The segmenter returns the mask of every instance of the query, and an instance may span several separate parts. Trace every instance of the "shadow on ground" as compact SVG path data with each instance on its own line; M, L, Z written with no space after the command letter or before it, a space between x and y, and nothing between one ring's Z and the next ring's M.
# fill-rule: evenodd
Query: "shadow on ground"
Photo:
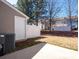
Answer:
M39 52L41 48L45 46L46 43L41 43L39 44L38 44L28 48L25 48L21 50L8 54L1 57L0 58L1 59L33 59L31 58L37 54L37 52Z
M16 42L16 47L15 51L20 50L25 48L30 47L37 44L41 43L45 43L46 42L36 41L37 40L42 39L47 37L38 37L36 38L32 38L22 41L20 41Z

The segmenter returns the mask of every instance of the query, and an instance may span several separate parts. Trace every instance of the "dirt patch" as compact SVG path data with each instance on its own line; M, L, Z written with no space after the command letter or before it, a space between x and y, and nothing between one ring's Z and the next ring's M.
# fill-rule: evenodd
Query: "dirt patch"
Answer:
M16 51L19 50L29 47L30 47L37 44L42 43L44 42L39 41L35 41L38 40L46 38L44 37L38 37L36 38L32 38L22 41L17 41L16 44L16 50L15 48Z

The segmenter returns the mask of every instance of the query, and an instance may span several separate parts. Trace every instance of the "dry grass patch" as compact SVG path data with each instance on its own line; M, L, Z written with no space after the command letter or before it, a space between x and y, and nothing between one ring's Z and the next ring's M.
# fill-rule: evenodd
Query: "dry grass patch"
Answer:
M78 50L78 46L77 45L78 41L77 37L68 37L56 36L46 35L44 35L42 36L47 38L43 38L35 41L45 42L51 44L52 44L63 47L75 50Z

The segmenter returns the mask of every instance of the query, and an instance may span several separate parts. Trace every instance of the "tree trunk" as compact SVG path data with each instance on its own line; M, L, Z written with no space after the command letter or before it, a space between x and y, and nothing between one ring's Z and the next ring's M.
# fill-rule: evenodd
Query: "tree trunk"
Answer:
M52 31L51 24L51 19L50 17L50 22L49 20L50 24L49 22L50 28L49 30Z
M68 9L69 14L70 26L72 32L72 24L71 13L71 4L70 6L71 2L72 1L68 0L68 5L69 11Z

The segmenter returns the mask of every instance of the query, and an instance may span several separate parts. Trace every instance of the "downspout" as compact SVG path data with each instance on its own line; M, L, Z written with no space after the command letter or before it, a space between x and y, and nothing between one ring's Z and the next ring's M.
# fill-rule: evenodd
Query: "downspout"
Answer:
M27 36L26 29L27 31L26 27L27 23L27 18L25 18L25 39L27 39L27 37L26 34Z
M25 20L25 37L27 40L27 21L29 18L30 17L26 17Z

